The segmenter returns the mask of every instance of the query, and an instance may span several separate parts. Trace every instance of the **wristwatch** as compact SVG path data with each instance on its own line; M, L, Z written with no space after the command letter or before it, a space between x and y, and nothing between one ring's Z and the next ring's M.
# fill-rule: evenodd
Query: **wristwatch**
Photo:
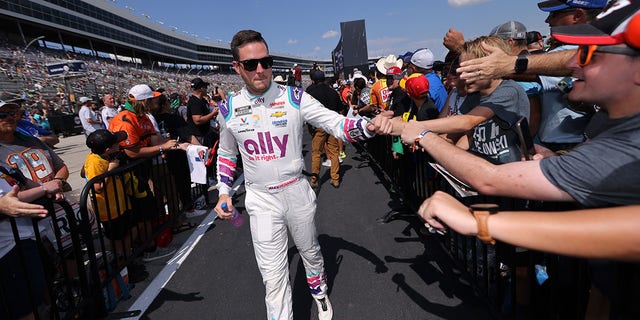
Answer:
M470 210L476 220L478 229L477 236L483 243L488 244L495 245L495 240L491 236L488 229L488 219L490 215L498 212L498 205L494 204L475 204L470 206Z
M53 179L58 180L62 182L63 184L66 183L66 179L61 177L57 177Z
M517 58L516 60L514 69L516 74L520 74L525 72L527 70L528 66L528 54L521 53Z

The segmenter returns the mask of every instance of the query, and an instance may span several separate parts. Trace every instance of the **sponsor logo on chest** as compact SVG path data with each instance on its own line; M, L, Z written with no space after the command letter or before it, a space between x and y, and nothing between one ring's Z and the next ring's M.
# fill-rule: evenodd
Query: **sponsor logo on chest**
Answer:
M272 135L272 133L267 131L268 132L257 132L256 136L257 140L251 139L246 139L243 144L246 151L249 156L249 160L265 161L269 161L286 157L286 151L288 139L288 133L281 136L276 135Z

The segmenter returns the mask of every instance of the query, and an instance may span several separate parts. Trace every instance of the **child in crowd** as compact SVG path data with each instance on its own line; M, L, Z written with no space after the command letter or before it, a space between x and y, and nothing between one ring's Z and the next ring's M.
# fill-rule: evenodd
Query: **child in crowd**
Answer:
M115 176L106 178L93 184L93 191L95 196L94 209L99 217L106 237L111 240L112 248L117 256L127 257L131 252L133 239L137 236L136 219L132 210L132 203L128 200L122 176ZM90 180L95 177L113 170L119 166L120 142L127 138L126 132L122 131L114 133L104 129L99 129L89 135L86 142L87 146L91 149L91 153L85 158L84 171L87 179ZM134 283L144 280L148 275L143 265L129 264L129 282Z

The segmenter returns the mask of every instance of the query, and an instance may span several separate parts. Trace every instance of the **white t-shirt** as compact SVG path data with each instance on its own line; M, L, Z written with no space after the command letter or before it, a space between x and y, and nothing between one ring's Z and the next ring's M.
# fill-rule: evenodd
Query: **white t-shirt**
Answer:
M89 119L96 121L100 120L99 119L98 115L87 106L82 106L80 110L79 109L79 114L80 120L87 136L91 133L99 129L103 128L101 123L89 123L88 120Z

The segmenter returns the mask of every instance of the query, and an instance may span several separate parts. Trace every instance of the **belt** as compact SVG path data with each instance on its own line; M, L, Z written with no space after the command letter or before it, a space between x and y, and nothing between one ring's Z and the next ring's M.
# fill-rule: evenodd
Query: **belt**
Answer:
M294 177L284 181L271 184L262 184L258 183L248 182L246 184L248 187L253 188L263 189L269 192L278 192L299 181L303 179L302 178L301 176L298 176Z

